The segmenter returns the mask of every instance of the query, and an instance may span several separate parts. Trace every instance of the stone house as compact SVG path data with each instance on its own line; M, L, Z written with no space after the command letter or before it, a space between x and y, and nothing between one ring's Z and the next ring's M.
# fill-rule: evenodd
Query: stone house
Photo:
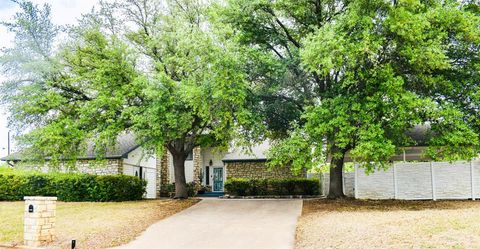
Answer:
M269 147L269 143L265 142L261 144L253 147L247 152L243 149L239 148L232 148L227 151L218 150L217 148L202 148L198 147L194 148L191 154L187 159L185 163L186 182L197 182L204 186L210 186L212 192L222 193L224 190L224 184L227 179L234 178L261 179L274 178L279 179L283 178L302 177L306 177L306 175L296 176L291 172L289 167L285 167L270 169L266 167L267 158L265 154ZM161 159L157 157L158 180L157 191L161 192L161 187L174 182L173 165L173 157L167 152Z
M194 148L185 162L186 181L199 183L204 186L210 186L212 192L223 193L225 181L230 178L245 178L254 179L277 178L288 178L295 177L288 167L268 169L265 164L267 160L265 153L270 145L266 142L257 146L252 147L248 152L239 148L233 148L227 151L222 151L215 148ZM137 176L147 181L146 198L157 198L165 187L174 181L173 158L167 151L161 157L147 152L136 141L134 135L126 134L118 137L116 145L106 153L104 160L99 163L93 151L88 149L85 156L77 158L75 169L63 170L102 175L122 174L126 175ZM15 153L0 159L7 162L11 165L20 165L23 158L20 153ZM48 167L43 166L43 170L47 171Z

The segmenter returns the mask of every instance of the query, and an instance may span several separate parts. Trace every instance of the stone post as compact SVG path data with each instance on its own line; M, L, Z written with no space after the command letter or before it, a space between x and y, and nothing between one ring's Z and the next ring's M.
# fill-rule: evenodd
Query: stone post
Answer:
M44 197L36 196L30 197L24 197L25 203L24 226L24 245L28 247L37 247L52 242L54 239L54 233L56 209L56 203L57 197Z
M202 162L203 160L201 151L201 147L198 146L193 149L193 181L198 183L201 184L200 176L202 168Z
M169 156L168 151L165 147L163 154L158 153L156 160L157 176L157 190L159 194L159 196L168 196L168 191L167 193L166 187L169 183Z

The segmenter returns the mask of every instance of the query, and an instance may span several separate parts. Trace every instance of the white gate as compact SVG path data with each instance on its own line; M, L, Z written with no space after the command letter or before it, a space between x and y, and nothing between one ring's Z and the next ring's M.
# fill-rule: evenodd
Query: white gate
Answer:
M148 168L144 168L145 172L145 180L147 181L146 194L146 198L152 199L156 198L156 169Z

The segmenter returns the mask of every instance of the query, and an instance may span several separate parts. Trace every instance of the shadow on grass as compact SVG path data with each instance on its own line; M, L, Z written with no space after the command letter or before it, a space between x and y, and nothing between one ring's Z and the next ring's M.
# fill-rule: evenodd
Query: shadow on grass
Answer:
M305 200L304 203L303 213L323 211L349 212L354 211L395 211L406 210L417 211L430 209L445 210L451 210L473 208L480 208L480 201L464 200L442 200L440 201L424 200L358 200L351 198L344 198L346 199L331 200L327 199Z

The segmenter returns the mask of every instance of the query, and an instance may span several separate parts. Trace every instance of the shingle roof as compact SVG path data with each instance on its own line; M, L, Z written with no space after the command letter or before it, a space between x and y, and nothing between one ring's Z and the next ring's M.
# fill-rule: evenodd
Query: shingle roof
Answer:
M104 159L115 159L125 157L129 153L140 146L136 139L134 135L130 133L125 133L127 134L122 134L117 137L117 142L113 148L108 148ZM25 160L25 156L23 154L21 150L8 156L0 158L0 160L5 161L18 161ZM87 151L83 155L78 157L77 159L96 159L97 157L94 150L93 142L89 143Z

